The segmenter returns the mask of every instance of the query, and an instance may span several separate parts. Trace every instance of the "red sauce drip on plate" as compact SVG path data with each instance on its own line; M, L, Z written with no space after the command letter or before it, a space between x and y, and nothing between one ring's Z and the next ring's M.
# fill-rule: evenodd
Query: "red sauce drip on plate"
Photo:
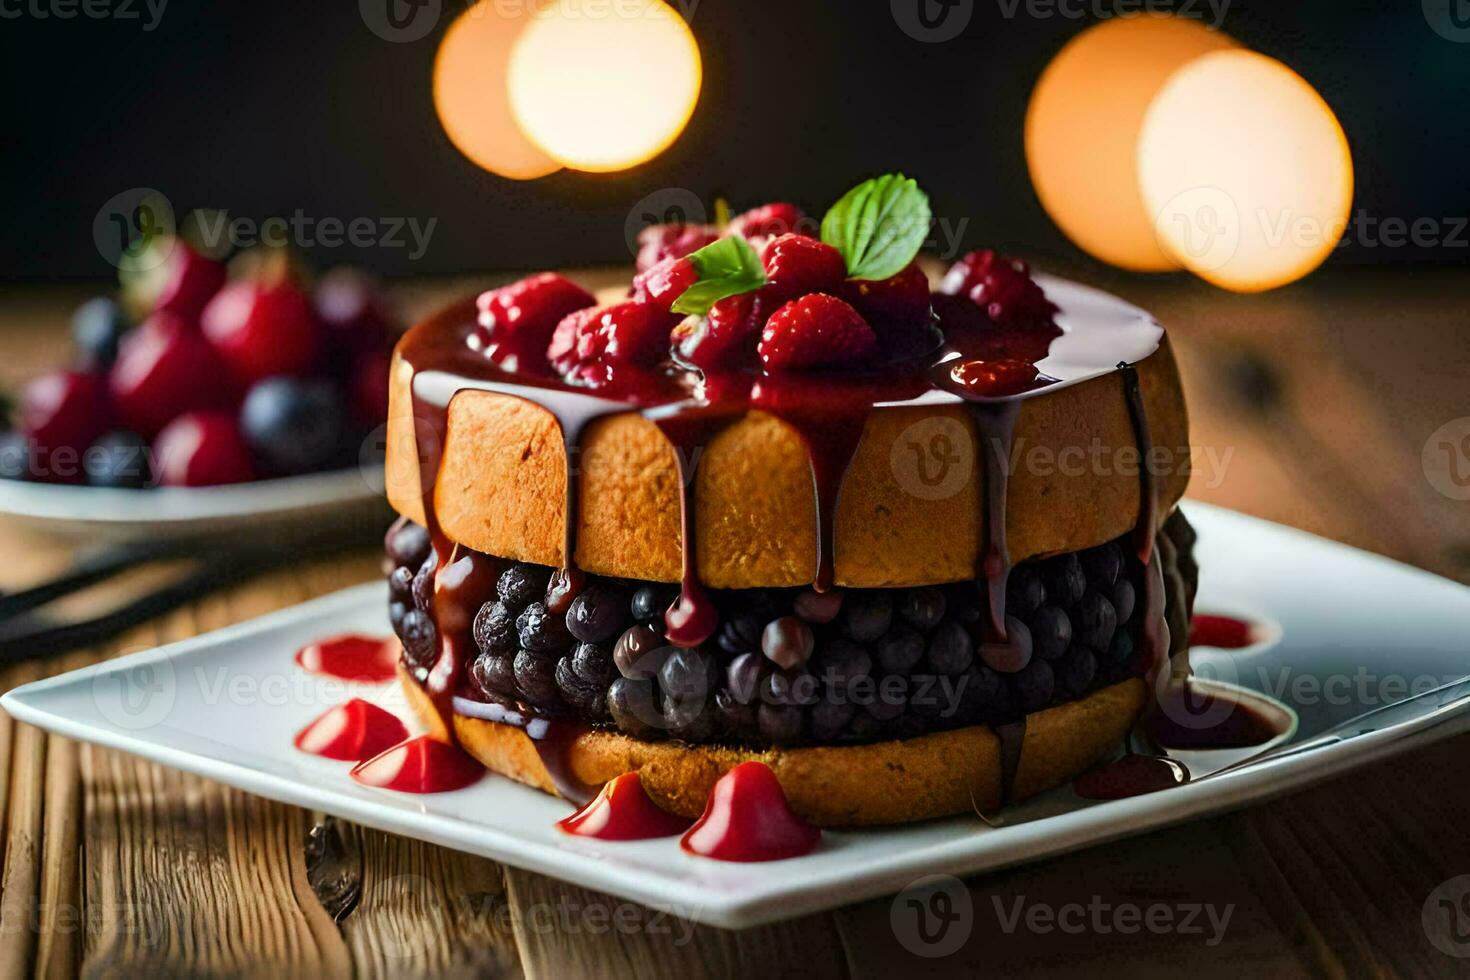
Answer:
M719 779L712 790L703 815L681 839L681 847L689 853L718 860L734 862L761 862L801 856L815 849L821 838L821 830L804 821L791 810L776 775L763 763L751 761L736 766Z
M294 659L298 666L311 673L347 681L380 683L392 680L395 676L398 648L396 640L357 634L347 634L308 644L297 652Z
M575 813L557 823L559 829L572 835L612 841L643 840L677 835L689 828L691 821L658 807L643 788L637 770L617 777L604 785L595 798Z
M408 732L401 720L383 708L361 699L355 698L324 713L300 731L293 741L294 746L301 751L331 759L357 762L372 758L408 738Z
M1113 800L1131 797L1173 788L1188 782L1191 776L1185 766L1174 760L1150 755L1128 755L1085 774L1074 781L1073 788L1077 795L1087 799L1100 800Z
M419 736L391 747L350 770L352 778L363 785L417 794L424 794L456 790L474 784L487 772L482 765L458 748L427 736Z
M1167 749L1197 750L1249 748L1264 744L1282 733L1279 728L1266 714L1246 702L1198 691L1186 685L1160 697L1157 706L1144 723L1145 730L1155 743Z
M1257 641L1255 625L1229 616L1205 614L1197 614L1192 618L1190 637L1191 646L1206 646L1221 649L1240 649L1251 645Z

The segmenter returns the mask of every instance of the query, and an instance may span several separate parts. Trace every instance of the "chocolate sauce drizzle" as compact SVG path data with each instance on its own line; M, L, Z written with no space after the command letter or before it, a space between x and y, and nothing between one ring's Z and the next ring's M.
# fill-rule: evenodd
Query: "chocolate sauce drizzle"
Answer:
M701 385L689 372L637 370L598 389L575 388L549 376L500 369L482 353L474 299L454 305L412 330L398 352L413 371L411 393L425 524L437 554L435 618L455 628L441 630L441 652L426 685L447 725L456 710L476 716L497 707L496 720L526 729L561 795L578 802L592 796L591 788L578 784L566 764L566 749L584 730L580 724L480 702L465 687L465 675L474 647L469 628L486 575L472 568L473 588L440 581L451 562L473 552L455 547L446 534L435 501L452 397L465 389L512 395L551 412L561 430L566 460L563 555L551 592L575 593L581 442L590 423L612 414L638 412L657 426L672 446L680 482L681 591L665 616L669 639L692 647L708 639L718 622L713 603L699 579L695 479L699 455L722 430L753 408L774 415L800 434L812 470L818 545L812 588L822 592L836 585L835 518L842 484L874 408L908 404L964 404L975 422L985 493L976 572L988 595L990 635L1005 641L1005 591L1011 564L1006 542L1006 510L1014 430L1023 400L1042 391L1094 378L1113 370L1103 358L1125 351L1143 359L1157 349L1163 330L1142 312L1087 288L1040 276L1061 309L1055 334L1027 339L1005 333L971 334L921 361L892 365L883 377L705 377ZM1162 573L1151 545L1157 526L1156 488L1144 465L1137 536L1140 558L1148 564L1146 650L1167 660L1167 627L1163 625ZM987 356L1013 358L1021 347L1034 348L1037 382L1025 390L991 397L956 380L955 365ZM1009 800L1025 737L1025 718L1000 727L1003 798ZM1135 369L1126 361L1119 367L1140 452L1145 458L1151 442Z

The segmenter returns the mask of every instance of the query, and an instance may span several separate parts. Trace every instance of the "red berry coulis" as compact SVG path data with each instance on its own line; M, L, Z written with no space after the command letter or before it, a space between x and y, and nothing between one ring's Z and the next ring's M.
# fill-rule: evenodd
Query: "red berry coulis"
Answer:
M335 760L359 762L373 758L408 738L408 732L401 720L383 708L361 699L355 698L324 713L299 732L292 743L301 751Z
M820 829L806 822L792 811L774 772L763 763L751 761L736 766L718 780L712 790L703 814L681 839L681 847L689 853L718 860L734 862L763 862L800 856L814 851L821 839Z
M342 680L375 683L390 681L394 678L400 647L395 639L355 634L345 634L307 645L297 652L294 659L297 665L309 672Z
M691 821L658 807L646 793L637 770L619 776L605 784L594 799L570 816L557 823L558 828L571 835L614 841L629 841L673 836L684 832L690 825Z

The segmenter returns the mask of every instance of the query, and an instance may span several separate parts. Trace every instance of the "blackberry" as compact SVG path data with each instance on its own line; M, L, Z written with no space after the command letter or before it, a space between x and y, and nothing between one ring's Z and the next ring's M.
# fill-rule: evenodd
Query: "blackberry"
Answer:
M473 662L470 669L471 678L482 695L488 700L517 697L517 689L513 658L508 656L481 653Z
M626 629L613 648L613 660L620 674L625 678L642 680L653 677L661 666L664 658L673 649L665 645L664 638L647 626L639 625Z
M974 662L974 650L970 636L957 620L946 620L938 626L929 640L926 651L929 666L934 670L946 675L957 675L963 672ZM1008 616L1008 631L1011 622L1020 623Z
M584 643L579 645L569 658L571 668L580 678L599 688L605 688L615 674L615 670L611 652L607 646L598 644Z
M858 592L847 596L844 601L841 617L841 628L844 635L850 639L863 643L873 643L889 631L892 621L892 603L889 596L882 592Z
M856 708L847 702L821 701L811 710L809 721L813 739L819 742L837 741L844 735L856 712Z
M810 626L796 616L784 616L767 624L762 634L761 649L767 658L783 669L792 669L803 665L812 655L815 645L815 639Z
M393 565L417 569L423 565L431 548L431 540L427 530L423 527L404 518L400 518L389 530L385 538L385 552Z
M1076 631L1075 636L1076 642L1095 649L1106 649L1111 643L1113 635L1117 627L1117 614L1111 602L1098 592L1089 592L1078 605L1074 611Z
M813 672L829 684L839 686L847 685L856 678L868 675L872 668L872 659L865 648L854 642L839 637L835 637L825 642L813 662Z
M394 633L401 640L403 636L403 622L410 608L409 604L399 601L391 601L389 605L389 617L391 626Z
M589 643L601 643L618 635L628 626L628 601L622 593L606 585L595 584L582 591L571 603L566 614L565 625L568 632L578 640Z
M1074 646L1070 652L1056 664L1056 682L1064 696L1071 698L1079 698L1090 689L1098 671L1098 661L1092 650L1084 646Z
M1116 621L1119 626L1129 623L1132 619L1136 606L1136 593L1133 583L1126 578L1120 578L1114 585L1111 592L1111 601L1116 613Z
M900 618L914 628L925 633L937 626L944 617L947 607L946 597L939 588L917 588L908 590L903 594L898 607L898 614Z
M804 712L799 706L761 703L757 709L757 723L760 736L773 745L788 745L801 741L804 732L805 724Z
M1025 563L1014 570L1008 582L1007 591L1007 608L1009 612L1024 620L1030 618L1034 612L1046 602L1047 594L1041 575L1033 563Z
M533 602L522 611L516 621L519 643L524 651L544 656L556 655L564 652L571 646L572 640L561 618L547 611L541 602Z
M437 630L431 618L423 610L413 609L406 613L402 622L402 640L405 660L412 667L427 670L434 663L438 651Z
M900 626L890 631L878 640L875 651L877 663L884 674L907 675L919 662L925 653L925 640L919 633L908 627Z
M556 709L560 701L556 680L556 660L538 656L525 649L516 654L513 663L516 686L523 699L539 709Z
M660 687L666 697L683 701L704 700L716 684L717 667L712 657L698 649L674 648L660 668L658 674Z
M434 579L437 568L437 554L432 547L429 552L417 570L412 585L412 592L415 604L418 609L426 613L432 609L434 589Z
M1109 542L1103 545L1081 552L1080 561L1089 585L1095 589L1108 589L1115 583L1122 569L1122 554L1116 542Z
M726 691L733 700L741 704L749 704L755 701L770 670L768 663L761 654L747 653L735 657L726 668Z
M662 715L654 700L653 687L651 680L636 680L625 677L617 677L609 687L606 696L606 706L614 724L624 733L636 738L651 740L661 737L663 733L663 722Z
M706 698L682 699L666 697L663 701L663 723L669 734L684 741L695 742L704 740L712 734L714 727L714 713Z
M1086 591L1087 581L1077 554L1069 553L1049 559L1042 564L1042 572L1048 595L1052 601L1064 607L1068 607L1078 602Z
M837 590L819 593L810 589L799 594L793 602L793 609L796 615L808 623L823 625L830 623L839 615L843 602L844 594Z
M601 685L586 680L577 674L574 668L571 657L564 657L556 662L554 672L555 684L563 699L577 709L585 713L590 713L595 701L602 693L603 689Z
M395 567L388 578L390 601L407 604L413 601L413 586L415 575L413 570L405 566Z
M666 587L654 585L645 585L634 591L630 601L630 613L635 622L641 624L651 624L660 620L675 598L675 593Z
M1009 684L1015 707L1020 713L1029 714L1038 711L1050 704L1055 694L1056 684L1053 668L1048 661L1037 658L1032 660L1025 668L1009 676Z
M986 665L1003 674L1015 674L1025 671L1033 661L1034 643L1031 631L1024 623L1012 616L1006 616L1007 639L1003 642L995 641L983 643L980 648L980 657Z
M1032 638L1037 656L1047 660L1055 660L1064 654L1073 640L1073 627L1070 617L1059 607L1052 605L1044 605L1030 619Z
M515 615L502 601L486 602L478 612L473 624L473 636L480 650L487 653L512 655L516 652L519 640Z
M497 594L506 607L518 613L532 603L544 598L550 573L548 568L527 563L517 563L506 568L499 578L497 584Z

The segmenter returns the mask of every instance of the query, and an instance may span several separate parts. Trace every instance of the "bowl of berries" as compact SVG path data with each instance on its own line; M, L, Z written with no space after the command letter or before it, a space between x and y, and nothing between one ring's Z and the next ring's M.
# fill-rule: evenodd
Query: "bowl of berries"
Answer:
M317 277L282 252L243 253L227 265L177 238L152 242L154 254L145 271L124 274L121 291L84 302L73 314L70 360L22 385L0 420L0 518L46 533L119 539L158 534L209 534L265 524L353 520L380 507L381 430L386 420L389 355L403 325L377 283L356 269L334 268Z

